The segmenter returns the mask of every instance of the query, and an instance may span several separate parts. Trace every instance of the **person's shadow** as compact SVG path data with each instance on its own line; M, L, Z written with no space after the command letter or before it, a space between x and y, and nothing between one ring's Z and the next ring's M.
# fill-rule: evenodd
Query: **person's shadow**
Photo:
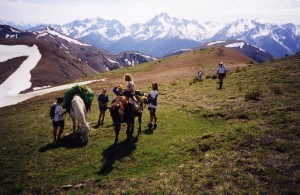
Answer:
M74 134L70 134L63 137L59 140L56 144L50 143L46 145L41 147L38 151L41 152L45 152L56 149L62 147L69 149L73 149L83 147L87 145L83 143L79 133Z
M143 130L143 133L147 135L149 135L153 134L154 130L153 128L148 128L147 126L147 128Z
M106 175L110 173L114 168L113 166L115 162L115 161L119 161L123 158L127 156L130 156L136 149L136 143L138 142L138 138L140 134L139 133L136 137L132 137L132 138L128 140L124 140L120 142L118 142L115 146L114 144L110 145L107 149L103 150L102 154L104 158L105 161L103 165L99 171L98 170L98 174L102 175Z

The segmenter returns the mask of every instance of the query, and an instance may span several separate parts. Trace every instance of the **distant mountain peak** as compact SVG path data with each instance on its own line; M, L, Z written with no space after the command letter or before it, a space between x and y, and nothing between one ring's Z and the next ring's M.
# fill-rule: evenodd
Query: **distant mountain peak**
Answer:
M200 23L194 20L181 19L173 17L166 13L162 12L144 23L137 23L127 27L115 19L111 20L107 20L100 18L88 18L84 20L78 20L62 25L40 25L40 28L49 26L56 31L83 41L93 45L99 48L105 49L115 53L119 53L128 50L134 50L154 56L161 57L175 50L186 48L191 48L199 46L203 42L215 40L243 40L271 52L274 56L279 57L283 56L287 54L292 54L300 50L300 26L292 24L277 25L270 23L258 18L254 19L249 19L241 18L226 24L218 22L211 22ZM29 30L32 32L40 29L36 27Z

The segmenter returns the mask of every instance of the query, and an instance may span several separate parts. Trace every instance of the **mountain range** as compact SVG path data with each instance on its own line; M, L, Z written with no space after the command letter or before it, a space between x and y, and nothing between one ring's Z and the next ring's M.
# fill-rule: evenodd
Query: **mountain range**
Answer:
M91 45L78 40L60 33L51 28L48 27L40 31L30 32L26 32L7 25L0 25L0 45L8 45L12 46L21 45L25 45L31 47L35 44L41 54L41 59L31 72L31 77L32 88L37 87L50 86L57 85L68 82L72 80L78 79L97 74L99 72L103 72L128 66L132 66L157 59L138 52L123 52L117 55L115 55L107 51L95 47ZM26 61L27 57L22 55L19 57L13 58L6 61L0 62L0 84L6 80L20 65ZM7 55L7 52L1 53L1 57Z
M270 24L257 20L241 20L222 26L222 24L214 22L206 22L204 26L195 21L174 18L164 13L156 16L144 24L135 24L129 27L126 27L116 20L104 20L100 18L92 19L88 19L81 21L77 20L65 25L39 25L25 31L6 25L0 25L0 45L26 45L30 47L36 45L42 55L41 59L31 72L31 80L32 84L31 88L51 85L57 85L85 77L94 75L99 72L103 72L128 66L131 66L158 59L152 56L166 56L177 55L184 52L200 50L204 48L215 47L222 47L234 50L250 58L256 62L263 62L273 60L276 52L282 53L280 55L292 54L299 51L299 26L291 24L281 25ZM20 56L10 59L4 62L0 62L0 84L6 80L19 66L27 60L27 56ZM232 40L237 37L241 40ZM243 40L244 38L250 41L248 42ZM262 47L258 47L259 43Z
M223 24L216 22L205 22L201 24L194 20L179 19L175 17L171 17L166 13L161 13L145 23L141 24L137 23L127 27L115 19L111 20L106 20L99 18L81 20L77 20L63 25L51 24L41 24L27 30L33 32L39 30L45 29L45 27L50 26L55 30L69 36L83 41L116 54L125 51L136 51L157 57L161 57L180 49L192 49L208 42L222 40L241 40L268 51L275 57L282 57L286 55L294 54L300 50L300 25L291 24L285 24L281 25L268 23L259 19L250 20L240 19L227 24Z

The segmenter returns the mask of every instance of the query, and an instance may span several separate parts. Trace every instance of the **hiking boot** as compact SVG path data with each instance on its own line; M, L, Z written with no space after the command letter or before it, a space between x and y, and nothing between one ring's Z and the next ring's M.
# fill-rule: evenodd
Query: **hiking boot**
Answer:
M148 128L151 129L152 127L152 123L150 121L148 124Z
M157 127L157 123L154 124L154 129L158 128Z

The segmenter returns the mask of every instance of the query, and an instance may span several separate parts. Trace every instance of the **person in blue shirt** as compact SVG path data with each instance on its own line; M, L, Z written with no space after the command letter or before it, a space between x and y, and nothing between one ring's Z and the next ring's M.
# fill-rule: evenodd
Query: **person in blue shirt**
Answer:
M107 103L109 102L109 98L107 94L106 93L107 91L104 87L101 94L99 94L98 99L98 103L100 112L98 122L96 126L97 127L98 127L104 123L105 113L107 109Z

